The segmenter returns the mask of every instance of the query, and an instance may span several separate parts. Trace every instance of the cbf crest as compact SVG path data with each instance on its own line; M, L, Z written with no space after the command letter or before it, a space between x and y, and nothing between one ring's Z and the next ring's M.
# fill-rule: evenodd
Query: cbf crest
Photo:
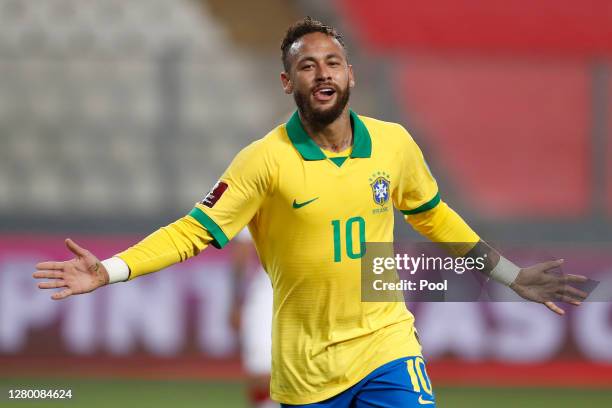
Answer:
M382 172L375 172L369 180L372 189L373 199L376 204L383 206L389 201L390 193L390 177L388 173Z

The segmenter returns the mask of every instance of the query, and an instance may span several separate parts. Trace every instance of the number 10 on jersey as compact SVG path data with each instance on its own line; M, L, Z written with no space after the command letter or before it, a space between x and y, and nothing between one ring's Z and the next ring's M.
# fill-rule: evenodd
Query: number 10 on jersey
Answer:
M364 256L365 250L365 220L361 217L354 217L347 219L343 226L342 220L332 220L331 224L333 228L334 258L334 262L342 262L342 241L344 241L346 256L352 259L358 259ZM355 228L358 232L358 250L354 252L354 236ZM342 232L344 232L344 240L342 240Z

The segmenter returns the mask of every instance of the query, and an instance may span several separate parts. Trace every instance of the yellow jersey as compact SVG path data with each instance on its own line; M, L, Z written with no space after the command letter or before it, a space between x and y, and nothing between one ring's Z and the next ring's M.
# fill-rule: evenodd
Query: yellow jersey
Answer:
M185 218L153 234L139 244L118 255L130 265L131 279L195 255L210 243L220 249L248 224L262 264L271 279L274 294L273 309L271 398L289 404L305 404L325 400L349 388L378 367L397 358L420 355L421 348L415 336L413 316L402 302L361 302L361 261L365 242L393 242L394 207L402 211L415 229L434 241L459 242L477 242L480 238L440 198L437 185L426 164L420 149L405 129L400 125L357 115L350 110L354 144L345 157L324 153L305 132L297 112L289 120L240 152L212 190Z

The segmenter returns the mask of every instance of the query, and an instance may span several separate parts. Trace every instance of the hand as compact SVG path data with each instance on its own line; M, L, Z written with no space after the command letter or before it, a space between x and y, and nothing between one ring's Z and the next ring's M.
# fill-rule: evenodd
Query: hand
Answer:
M42 262L36 265L37 271L32 276L37 279L52 279L52 280L39 283L38 287L42 289L65 288L53 294L51 298L55 300L61 300L73 295L91 292L99 287L106 285L109 281L108 273L97 257L87 250L78 246L75 242L70 239L66 239L65 243L68 248L76 257L68 261L58 262L50 261L46 262Z
M560 315L564 315L565 311L557 306L553 301L559 301L568 303L578 307L588 294L569 285L572 283L581 283L588 280L585 276L555 273L552 271L563 263L563 259L545 262L521 269L516 279L510 286L516 293L525 299L537 302L542 303L552 311Z

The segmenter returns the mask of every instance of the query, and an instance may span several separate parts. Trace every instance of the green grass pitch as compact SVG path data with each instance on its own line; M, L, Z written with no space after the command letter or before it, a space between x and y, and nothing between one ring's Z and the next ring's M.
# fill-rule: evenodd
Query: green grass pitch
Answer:
M119 380L101 380L69 379L58 380L44 379L5 379L0 379L0 407L25 407L112 408L120 407L139 408L195 407L202 408L247 408L243 384L239 382ZM468 408L489 407L502 408L519 407L523 408L538 407L570 408L581 407L612 407L612 388L595 390L559 388L464 388L443 388L436 389L437 407ZM45 400L8 400L8 392L9 388L40 389L71 389L74 397L70 400L57 401Z

